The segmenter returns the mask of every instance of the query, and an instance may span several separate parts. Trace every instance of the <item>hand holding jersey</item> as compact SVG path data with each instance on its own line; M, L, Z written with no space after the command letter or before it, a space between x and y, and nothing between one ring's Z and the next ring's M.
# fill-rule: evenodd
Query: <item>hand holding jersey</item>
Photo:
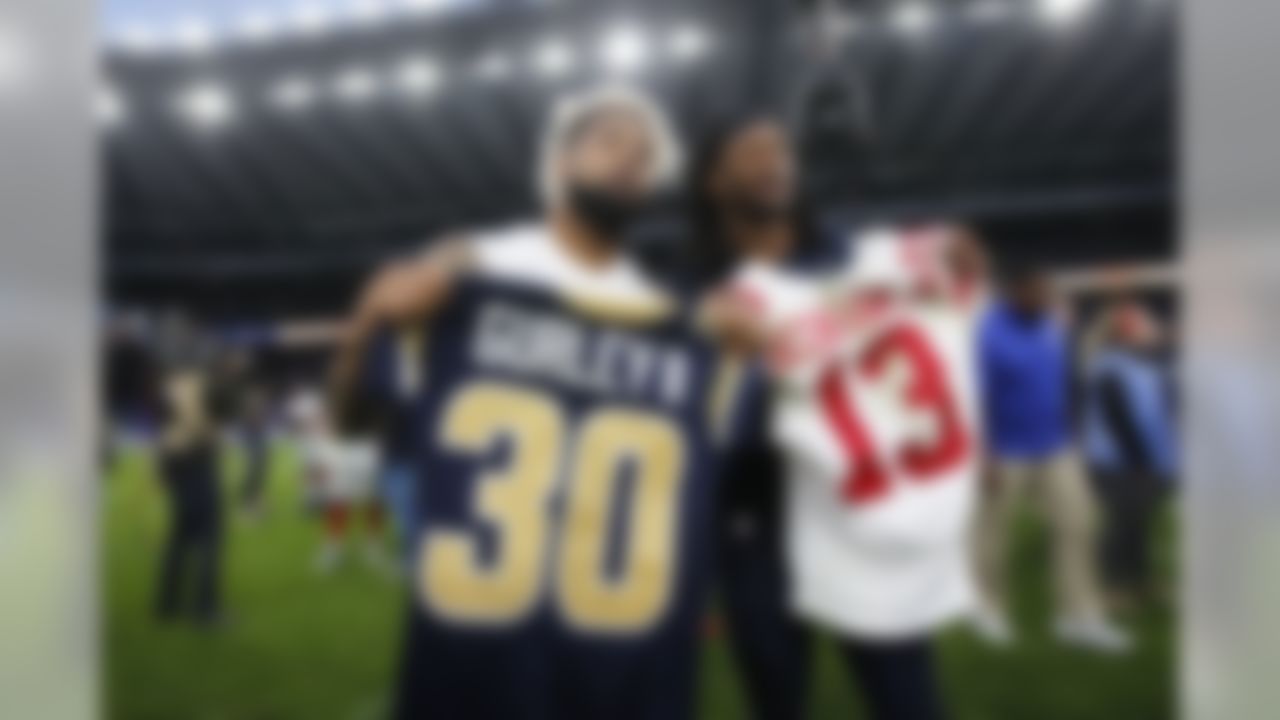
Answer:
M978 469L976 374L973 365L973 319L956 296L944 263L945 233L901 235L881 232L862 238L852 264L821 282L763 264L744 267L733 287L752 302L765 328L767 362L777 388L772 428L775 439L787 457L789 475L789 548L794 580L793 607L802 615L857 637L902 638L920 636L970 610L973 597L965 545Z
M374 283L355 319L334 375L338 403L379 390L359 387L373 365L362 358L391 325L405 326L426 337L419 373L424 380L404 407L419 483L414 595L395 717L678 719L691 713L697 620L701 611L705 536L721 453L712 422L720 392L718 352L676 311L677 305L620 252L621 225L653 190L667 158L665 124L636 96L605 93L572 102L553 122L543 168L543 191L550 207L547 222L473 236L445 262L436 256L395 269Z

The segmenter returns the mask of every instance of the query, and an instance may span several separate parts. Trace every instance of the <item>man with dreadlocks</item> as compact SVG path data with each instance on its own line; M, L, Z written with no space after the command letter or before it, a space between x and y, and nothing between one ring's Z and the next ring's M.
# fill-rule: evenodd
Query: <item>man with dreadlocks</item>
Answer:
M709 313L721 324L733 324L761 350L772 390L757 448L731 466L721 548L726 605L734 639L760 718L802 718L808 654L800 620L837 635L873 718L880 720L933 720L947 715L933 660L931 636L940 627L971 612L974 596L966 550L978 469L974 294L964 271L964 234L951 226L910 232L883 230L858 234L847 259L824 252L798 208L793 154L781 126L768 120L749 120L710 145L693 186L701 199L703 232L714 257L730 257L736 265Z
M717 553L720 591L732 648L756 719L785 720L804 717L810 651L807 631L789 610L789 579L784 552L783 465L768 436L766 403L758 402L747 412L745 437L726 467L717 532ZM754 262L782 265L802 274L833 264L832 251L798 198L796 165L786 132L778 122L763 114L732 119L711 130L698 149L687 183L698 241L692 263L698 284L713 286L724 279L736 265Z

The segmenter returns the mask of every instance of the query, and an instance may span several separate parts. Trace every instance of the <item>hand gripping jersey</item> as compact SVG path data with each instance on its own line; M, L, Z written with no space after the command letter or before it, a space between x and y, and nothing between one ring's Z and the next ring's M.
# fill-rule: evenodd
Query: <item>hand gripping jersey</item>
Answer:
M865 638L903 638L924 634L969 609L973 597L966 541L977 481L979 454L973 322L969 313L921 270L920 247L896 237L880 237L860 244L853 266L823 282L773 267L751 266L740 272L735 287L762 312L775 337L768 359L775 382L773 436L788 460L788 549L793 579L793 607L801 615L849 635Z
M473 270L456 285L445 307L425 326L421 390L413 399L409 421L420 478L419 528L410 625L395 714L402 718L677 719L690 714L697 633L720 445L734 403L731 367L624 261L599 271L576 265L542 229L528 228L472 241Z

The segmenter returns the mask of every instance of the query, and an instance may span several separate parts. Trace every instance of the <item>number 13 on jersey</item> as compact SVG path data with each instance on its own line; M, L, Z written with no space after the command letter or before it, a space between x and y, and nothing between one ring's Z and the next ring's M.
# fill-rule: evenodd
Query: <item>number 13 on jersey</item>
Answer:
M850 367L833 367L823 377L819 390L824 415L850 460L851 470L842 487L844 499L858 506L889 498L896 481L922 483L936 479L969 457L973 442L954 390L948 382L946 365L924 331L916 325L904 323L887 332L863 351ZM904 440L898 446L886 448L877 446L868 421L858 406L856 393L849 392L846 373L856 374L860 380L870 382L885 381L894 362L906 369L906 379L895 401L901 411L926 420L933 431L928 436Z

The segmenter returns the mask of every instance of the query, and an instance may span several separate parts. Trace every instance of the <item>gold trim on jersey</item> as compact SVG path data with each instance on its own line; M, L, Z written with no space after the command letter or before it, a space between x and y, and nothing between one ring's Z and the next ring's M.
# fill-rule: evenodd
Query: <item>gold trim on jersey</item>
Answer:
M740 355L726 354L720 358L708 396L707 415L707 422L713 437L722 442L726 440L732 414L744 383L745 361Z
M619 324L639 326L656 324L672 317L676 310L676 304L668 298L656 297L650 300L632 300L626 301L600 297L591 297L584 293L562 292L558 295L569 308L589 318Z

